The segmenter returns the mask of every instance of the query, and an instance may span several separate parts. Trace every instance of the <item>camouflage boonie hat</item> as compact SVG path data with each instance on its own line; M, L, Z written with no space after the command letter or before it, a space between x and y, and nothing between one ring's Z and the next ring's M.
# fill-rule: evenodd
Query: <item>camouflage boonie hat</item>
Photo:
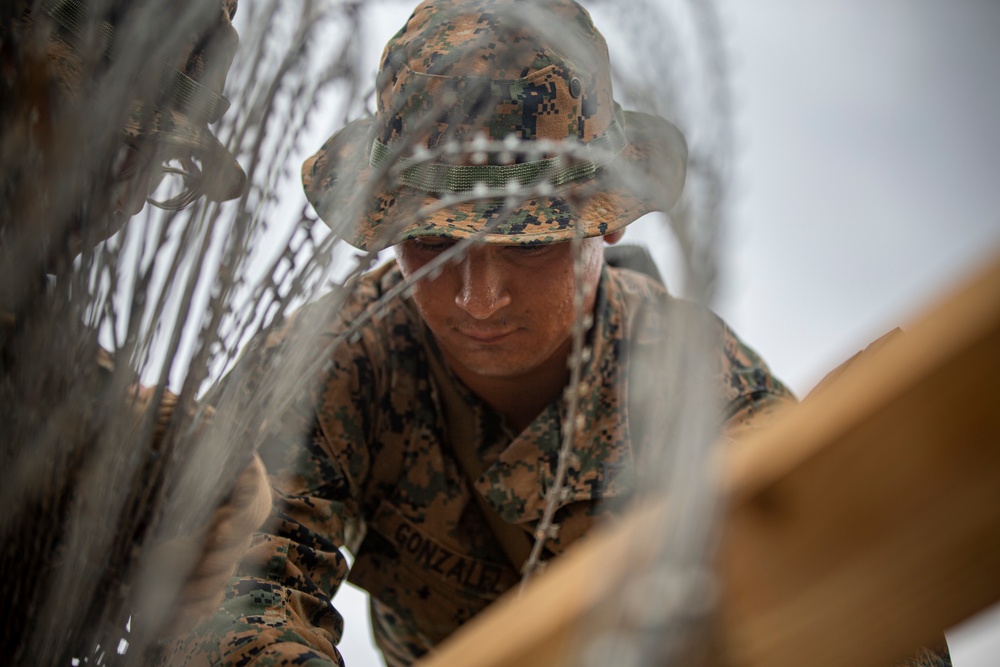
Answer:
M578 224L586 237L614 232L650 211L670 209L683 187L687 154L684 138L673 124L657 116L624 110L613 100L610 63L606 43L585 9L571 0L522 1L516 0L430 0L418 6L404 27L387 43L376 82L377 110L375 116L353 121L333 135L303 166L303 184L310 203L330 227L360 249L375 249L410 238L436 236L512 245L554 242L573 238ZM525 196L507 207L504 200L522 185Z
M239 0L191 0L186 2L162 2L162 9L149 2L127 2L118 15L125 27L135 29L138 17L152 16L151 8L160 10L155 17L169 23L149 27L158 35L183 35L150 56L148 72L158 90L154 99L137 99L132 101L123 125L123 141L139 145L144 140L156 140L170 157L201 159L204 179L201 192L211 200L222 201L240 196L245 189L246 175L239 164L207 126L225 115L230 103L221 93L240 40L231 22ZM96 67L88 58L91 53L103 57L111 67L118 57L136 57L126 29L92 14L97 9L112 10L111 3L88 0L47 0L36 4L33 12L26 11L18 28L30 37L45 39L44 48L53 82L72 104L78 104L88 85L86 78ZM36 35L29 35L32 30L41 27L46 17L52 22ZM147 38L138 43L154 41Z

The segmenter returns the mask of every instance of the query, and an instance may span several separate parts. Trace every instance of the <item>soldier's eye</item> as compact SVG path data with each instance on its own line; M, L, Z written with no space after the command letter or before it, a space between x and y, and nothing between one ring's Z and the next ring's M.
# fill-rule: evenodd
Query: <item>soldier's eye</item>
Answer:
M531 245L526 245L510 246L508 250L512 253L521 256L532 256L541 255L551 248L551 244L535 244Z
M422 252L429 252L440 253L454 246L457 242L451 239L430 237L424 238L411 239L409 242L413 248Z

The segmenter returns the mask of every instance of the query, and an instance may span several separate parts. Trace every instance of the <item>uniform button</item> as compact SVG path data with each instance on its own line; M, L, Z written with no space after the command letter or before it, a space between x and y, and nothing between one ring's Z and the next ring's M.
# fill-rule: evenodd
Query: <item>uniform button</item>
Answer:
M579 98L582 92L582 83L578 78L574 77L569 80L569 89L570 93L573 98Z

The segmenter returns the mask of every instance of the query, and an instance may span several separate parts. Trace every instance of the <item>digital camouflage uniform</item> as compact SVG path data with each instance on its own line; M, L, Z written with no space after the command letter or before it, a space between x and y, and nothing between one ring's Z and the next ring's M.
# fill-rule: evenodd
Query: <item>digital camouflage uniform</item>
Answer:
M342 632L342 619L329 603L338 585L348 577L348 565L337 549L345 546L357 555L348 579L370 593L375 639L390 666L411 663L520 580L470 494L469 485L449 449L439 394L427 358L439 352L411 302L397 299L382 318L364 325L357 342L340 344L333 353L333 364L310 398L283 417L283 428L261 451L277 491L274 522L268 534L260 536L217 617L176 649L175 664L292 665L317 664L340 660L333 646ZM591 332L592 359L584 366L580 405L587 427L577 433L567 483L571 493L555 516L561 530L546 546L556 556L585 532L594 519L611 510L602 500L625 495L635 457L625 399L629 342L652 335L663 335L657 314L665 308L699 308L671 298L660 284L635 272L607 267L602 274ZM477 449L486 469L475 485L503 519L532 532L541 514L557 461L563 401L553 402L522 434L511 433L498 415L452 378L477 415ZM737 425L791 397L758 357L713 315L718 336L717 389L729 425ZM366 276L327 332L333 336L403 279L394 264ZM268 337L273 348L293 340L283 331ZM307 309L330 307L322 299Z

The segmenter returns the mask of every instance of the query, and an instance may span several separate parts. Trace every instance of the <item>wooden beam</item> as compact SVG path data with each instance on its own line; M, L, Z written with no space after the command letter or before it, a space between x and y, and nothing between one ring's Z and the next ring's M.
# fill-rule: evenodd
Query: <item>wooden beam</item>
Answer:
M718 570L723 590L718 630L725 664L730 667L825 667L890 665L920 645L939 640L941 632L1000 598L1000 259L891 343L856 364L835 381L726 454L724 477L730 500L724 523ZM572 663L578 628L619 591L630 570L651 555L633 550L661 524L662 509L652 505L589 538L551 565L522 595L503 598L450 639L421 667L546 667Z
M721 571L726 587L724 632L734 665L888 665L919 645L938 641L942 632L1000 597L1000 266L998 262L907 332L852 368L825 390L812 396L768 430L733 452L728 468L732 502L725 524Z

